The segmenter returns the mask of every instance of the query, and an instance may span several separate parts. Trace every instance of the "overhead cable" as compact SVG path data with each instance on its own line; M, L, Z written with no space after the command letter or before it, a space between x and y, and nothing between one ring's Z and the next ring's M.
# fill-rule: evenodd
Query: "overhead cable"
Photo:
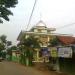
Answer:
M75 25L75 23L70 23L72 24L68 24L57 28L55 29L60 29L71 26Z
M35 7L35 6L37 2L37 0L35 0L34 5L31 12L28 23L26 28L26 32L28 28L31 21L32 17Z

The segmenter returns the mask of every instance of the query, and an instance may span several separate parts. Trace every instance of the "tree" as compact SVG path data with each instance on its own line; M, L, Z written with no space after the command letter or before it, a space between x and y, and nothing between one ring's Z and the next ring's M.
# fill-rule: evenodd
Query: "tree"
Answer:
M58 38L56 37L52 39L49 41L49 43L50 45L48 46L57 46L61 44Z
M8 46L12 45L12 42L10 41L5 42L7 43L7 47Z
M4 59L5 57L6 59L6 52L8 48L8 46L9 46L13 43L11 41L7 41L6 37L7 39L7 36L5 35L1 35L0 38L0 53Z
M39 43L37 38L35 38L32 36L28 37L26 40L25 38L23 43L26 47L31 48L36 48L40 47Z
M21 61L25 63L26 64L27 59L29 61L29 65L32 65L33 55L34 48L39 48L40 46L37 38L32 37L34 36L30 36L27 38L24 37L26 36L23 36L22 41L19 45L20 45L21 53Z
M1 38L2 43L6 43L6 37L7 39L6 35L1 35L0 40Z
M6 37L7 39L7 36L5 35L1 35L0 39L3 44L8 46L12 45L12 42L11 41L7 41Z
M5 49L5 47L3 43L0 43L0 52Z
M4 57L5 56L5 52L2 51L5 50L6 36L4 35L3 34L0 38L0 57Z
M6 19L4 20L9 21L9 15L13 15L13 14L10 10L9 8L14 7L15 7L15 5L19 2L16 0L0 0L0 23L3 23L2 19Z
M14 46L9 47L7 50L7 55L10 57L7 59L12 60L12 50L17 50L17 46L14 45Z
M11 47L11 50L17 50L17 45L16 47L15 45Z

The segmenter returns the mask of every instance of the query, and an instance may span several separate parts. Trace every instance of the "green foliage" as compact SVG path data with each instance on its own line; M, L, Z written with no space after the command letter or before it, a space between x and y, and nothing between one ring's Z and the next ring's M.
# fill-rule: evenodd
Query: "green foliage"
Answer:
M1 42L5 44L7 44L7 46L9 46L13 43L11 41L7 41L6 37L7 39L7 36L5 35L1 35L0 38Z
M52 46L56 46L60 45L60 42L56 36L54 39L53 37L53 39L49 41L51 47Z
M10 55L12 55L12 49L10 48L7 49L7 54Z
M9 17L7 16L12 15L14 14L8 9L11 7L15 7L15 5L19 2L16 0L0 0L0 23L3 23L2 18L8 21L9 21Z
M19 2L16 0L0 0L0 4L3 5L8 8L12 7L16 7L14 6Z
M38 41L39 40L33 37L34 36L30 36L27 38L26 39L24 35L22 38L22 41L18 44L19 48L21 51L21 57L20 62L24 64L26 64L26 59L30 60L29 61L29 65L31 66L32 64L33 56L33 52L34 48L39 48L40 46Z
M11 11L4 7L0 7L0 13L1 11L0 16L1 17L6 20L9 21L8 15L9 17L9 15L13 15L13 13ZM0 20L1 20L1 19L0 18Z
M24 45L27 47L36 48L40 47L39 43L37 38L35 38L32 36L31 36L26 39L24 39Z
M3 43L6 43L6 35L1 35L1 37L0 38Z
M7 41L6 37L7 39L6 35L1 35L0 38L0 53L3 58L7 57L6 56L6 52L2 51L8 48L5 47L7 46L5 45L10 46L11 45L11 41ZM9 48L8 51L9 49L9 54L11 54L11 52Z
M17 50L17 46L13 46L12 45L11 50Z
M0 57L4 56L3 55L2 49L3 51L5 48L4 44L2 43L0 43ZM5 55L5 54L4 53L4 55Z
M11 41L7 41L7 46L13 45L12 44L12 42Z
M7 53L8 55L12 55L12 50L17 50L17 47L16 46L12 46L7 49Z
M3 43L0 43L0 51L4 50L5 48L5 47Z

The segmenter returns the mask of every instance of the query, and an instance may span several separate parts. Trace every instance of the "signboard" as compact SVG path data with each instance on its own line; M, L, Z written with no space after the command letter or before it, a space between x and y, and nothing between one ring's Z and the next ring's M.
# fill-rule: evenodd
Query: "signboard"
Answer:
M58 57L71 58L72 58L72 48L70 47L61 47L59 48L58 49Z
M58 56L57 49L56 47L52 47L51 49L50 47L50 56L53 57L57 57Z

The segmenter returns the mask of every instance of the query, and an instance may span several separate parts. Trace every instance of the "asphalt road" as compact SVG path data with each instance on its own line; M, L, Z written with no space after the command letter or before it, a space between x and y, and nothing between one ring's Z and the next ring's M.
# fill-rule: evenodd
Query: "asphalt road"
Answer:
M1 61L3 62L0 62L0 75L59 75L61 74L57 74L53 72L51 73L52 72L47 73L43 72L40 71L35 69L36 68L26 67L17 63L9 62L5 61Z
M45 75L42 73L41 72L29 67L26 67L22 65L16 63L3 61L4 62L0 62L0 75Z

